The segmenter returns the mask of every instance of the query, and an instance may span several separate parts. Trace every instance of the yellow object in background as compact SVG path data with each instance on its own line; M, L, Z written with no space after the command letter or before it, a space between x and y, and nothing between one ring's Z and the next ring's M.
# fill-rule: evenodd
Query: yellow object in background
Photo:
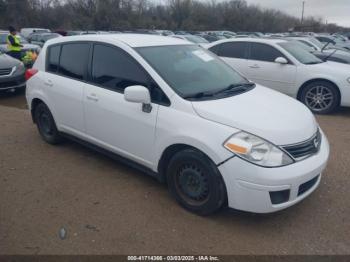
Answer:
M25 65L32 64L34 63L37 58L37 56L36 52L28 51L24 54L26 55L22 57L22 61Z

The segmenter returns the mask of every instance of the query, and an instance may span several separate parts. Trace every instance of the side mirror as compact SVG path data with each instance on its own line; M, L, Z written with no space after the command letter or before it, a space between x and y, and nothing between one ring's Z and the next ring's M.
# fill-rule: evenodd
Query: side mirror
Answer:
M143 111L149 113L151 112L152 108L151 103L151 99L149 90L145 87L140 85L134 85L136 86L131 86L127 87L124 91L124 99L129 102L135 103L139 103L143 104Z
M279 57L275 59L275 62L281 64L281 65L288 64L288 62L286 58L283 57Z

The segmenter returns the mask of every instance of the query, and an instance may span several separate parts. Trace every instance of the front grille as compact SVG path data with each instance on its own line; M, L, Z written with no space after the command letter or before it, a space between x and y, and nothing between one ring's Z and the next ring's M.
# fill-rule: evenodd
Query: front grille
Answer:
M17 86L24 85L25 81L25 79L26 78L22 77L21 78L17 80L4 82L0 82L0 89L8 88Z
M0 76L5 76L10 75L11 71L12 73L12 68L7 68L3 69L0 69Z
M310 139L302 143L297 144L293 145L283 146L283 149L289 153L293 158L299 160L307 157L318 152L320 148L322 137L322 136L319 130L318 130L316 134Z
M304 183L299 186L298 195L299 196L305 193L315 185L318 180L319 176L316 176L316 177Z

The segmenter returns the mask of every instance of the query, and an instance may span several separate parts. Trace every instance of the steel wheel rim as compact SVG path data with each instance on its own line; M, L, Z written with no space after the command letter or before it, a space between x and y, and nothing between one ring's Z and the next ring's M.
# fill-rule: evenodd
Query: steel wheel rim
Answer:
M48 114L46 112L42 112L39 117L39 121L40 127L44 135L48 136L52 135L52 127L50 122L50 118Z
M314 111L319 112L319 111L323 111L329 109L332 105L334 101L334 96L332 92L329 87L323 86L315 86L308 90L305 96L305 102L308 107Z
M201 205L207 201L209 197L209 182L205 174L202 169L195 165L191 164L186 164L181 166L176 173L176 180L175 182L177 190L182 198L188 203L192 205Z

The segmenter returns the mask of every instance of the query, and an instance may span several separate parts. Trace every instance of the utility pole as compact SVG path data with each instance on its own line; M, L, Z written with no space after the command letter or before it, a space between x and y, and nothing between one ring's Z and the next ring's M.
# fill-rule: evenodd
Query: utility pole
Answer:
M305 1L303 1L302 4L302 11L301 24L303 24L304 20L304 15L305 5Z

